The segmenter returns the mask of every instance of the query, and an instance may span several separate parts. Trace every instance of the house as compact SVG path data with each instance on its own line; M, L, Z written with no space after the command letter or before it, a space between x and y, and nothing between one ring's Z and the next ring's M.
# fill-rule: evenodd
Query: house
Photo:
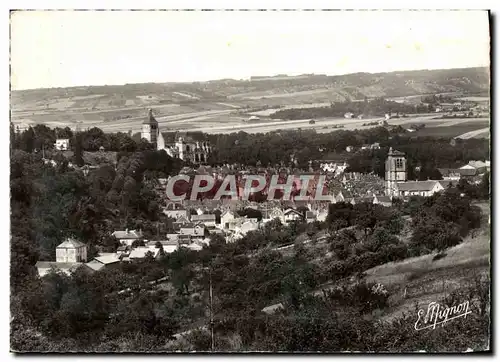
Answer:
M191 222L195 223L199 223L203 224L208 227L215 227L216 222L216 218L215 214L203 214L199 215L192 215L191 218Z
M182 246L185 247L191 250L196 251L201 251L203 248L203 246L195 242L196 243L187 244Z
M462 174L462 170L458 169L444 168L438 168L438 170L442 176L444 180L458 180L461 178ZM465 170L468 171L470 170Z
M227 229L229 228L229 223L236 218L235 214L231 211L230 210L226 210L221 216L221 224L220 224L222 228Z
M285 223L288 223L294 221L302 220L304 219L304 215L300 212L298 210L289 208L290 209L285 210L284 213L284 219Z
M178 243L178 239L179 235L178 233L174 233L172 234L168 234L166 235L166 239L171 242L175 242Z
M435 193L443 190L444 188L439 181L431 180L426 181L414 181L400 182L396 184L396 196L404 197L405 196L422 196L427 197L431 196Z
M127 229L123 231L114 231L112 234L120 243L124 245L131 246L134 241L138 240L143 238L143 234L141 230L131 230Z
M373 197L367 196L363 197L353 197L350 201L351 204L354 205L362 203L373 203Z
M350 202L353 197L352 193L346 190L341 190L335 197L335 202Z
M191 235L183 235L179 234L177 239L180 246L184 245L188 245L192 243L193 241L193 239Z
M316 220L316 216L315 212L311 211L306 211L306 213L305 218L307 223L315 222Z
M100 256L96 257L91 261L85 264L85 265L93 271L98 271L104 269L114 268L118 266L120 262L120 258L114 253L108 253L106 254L101 254Z
M79 263L87 261L87 246L81 242L71 238L67 238L64 242L57 246L56 251L56 262L61 263Z
M174 230L179 231L182 225L190 224L191 223L189 219L187 217L181 216L179 218L172 223Z
M461 169L468 168L467 166L470 166L476 170L478 174L482 174L490 170L490 161L482 162L484 161L469 161L468 165L462 167Z
M389 196L381 195L375 195L373 198L373 204L379 204L385 207L391 207L392 205L392 201L390 197Z
M157 242L161 243L163 249L166 254L169 254L175 252L179 247L179 243L177 238L176 236L175 240L170 240L152 241L147 244L148 247L156 247Z
M205 227L203 224L199 223L198 224L190 223L191 224L182 225L179 232L180 235L189 236L195 238L203 238L205 234Z
M180 218L181 217L185 218L189 218L188 211L182 204L178 203L171 202L163 209L163 213L169 217L174 219L176 220Z
M380 144L378 143L375 143L371 144L366 144L362 145L361 150L376 150L380 149Z
M348 112L344 114L344 117L347 119L351 119L354 115L352 112Z
M62 272L67 275L69 275L84 265L84 263L64 262L39 261L38 261L35 265L37 269L39 277L42 277L49 273L53 269L58 270Z
M284 212L280 208L276 207L272 209L270 213L268 213L268 218L272 220L276 219L277 218L282 222L280 223L285 223L285 216Z
M285 309L282 303L278 303L278 304L271 305L264 308L261 311L269 315L272 314L273 314L280 310L284 310Z
M249 219L240 225L239 231L244 235L246 235L248 232L258 230L259 226L259 223L255 220L257 219Z
M206 229L210 235L216 234L221 235L224 233L222 229L215 227L206 227Z
M160 257L160 249L155 247L137 247L131 251L129 258L130 260L131 261L144 259L149 252L152 253L154 258L157 259Z
M69 150L70 146L69 142L71 141L68 139L56 139L56 141L54 145L55 149L58 150L64 151Z
M325 222L328 216L328 209L323 209L318 211L316 216L316 220L320 222Z

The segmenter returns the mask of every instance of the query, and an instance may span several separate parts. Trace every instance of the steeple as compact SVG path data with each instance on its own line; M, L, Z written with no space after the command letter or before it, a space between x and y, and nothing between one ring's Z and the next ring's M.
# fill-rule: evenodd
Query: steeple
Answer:
M151 109L149 109L148 112L148 117L144 120L142 124L144 125L145 124L151 125L153 124L158 125L158 123L155 118L153 114L153 110Z
M158 134L159 130L158 123L153 115L153 110L149 108L148 113L148 117L143 121L142 126L141 138L145 139L149 142L156 144L158 139Z

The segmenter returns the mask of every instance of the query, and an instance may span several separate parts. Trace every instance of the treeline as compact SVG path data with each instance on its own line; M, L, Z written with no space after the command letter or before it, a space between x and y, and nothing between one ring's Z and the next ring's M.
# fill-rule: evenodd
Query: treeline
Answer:
M335 117L343 117L347 113L352 113L354 118L362 114L365 117L375 116L382 117L386 114L396 113L399 114L413 114L435 112L435 107L431 104L423 104L421 103L413 105L387 100L383 98L377 98L370 101L366 97L364 101L358 101L332 102L329 107L295 108L280 110L269 116L274 119L284 119L293 120L314 118Z
M98 151L103 147L105 151L120 151L131 152L152 149L152 145L146 141L140 139L140 133L132 134L131 132L105 133L99 128L95 127L78 132L74 132L68 127L63 128L57 127L52 129L43 124L38 124L23 131L16 129L12 123L10 127L11 139L11 148L18 149L28 152L47 150L52 150L57 139L69 139L70 150L75 151L86 151L93 152Z
M310 160L338 159L347 161L352 172L374 172L380 176L384 176L385 163L389 147L393 148L406 153L410 179L417 178L414 167L421 166L421 178L426 177L424 172L441 168L461 166L471 160L484 160L489 159L490 148L488 139L477 139L457 140L453 146L448 138L426 137L413 137L409 135L390 131L383 127L371 128L373 129L351 131L341 130L327 134L304 130L255 134L240 133L208 135L214 150L209 160L209 164L237 163L254 166L258 164L275 166L281 164L288 166L293 165L299 168L308 169ZM345 151L347 146L353 146L359 149L363 144L380 143L381 149L377 150L349 153Z
M186 136L198 140L209 140L213 150L208 161L210 165L237 164L253 166L259 165L268 166L284 165L305 169L309 169L309 161L336 158L345 160L351 165L351 171L362 172L374 172L383 177L388 148L392 147L406 153L408 165L409 179L426 179L429 173L435 176L435 169L441 168L461 166L471 160L489 160L490 147L488 139L457 139L453 145L448 138L426 137L413 137L400 128L390 131L383 127L369 129L352 131L342 130L329 133L317 133L311 130L285 131L278 131L262 134L250 134L243 132L227 134L204 134L200 132L187 132ZM52 148L56 137L71 137L70 146L75 153L74 158L77 164L81 165L83 151L98 151L102 145L105 150L127 152L150 150L153 146L144 140L134 140L126 133L107 134L96 128L73 135L69 128L63 129L57 128L53 130L43 125L38 125L18 134L11 126L11 148L30 152L43 147ZM360 147L365 144L377 143L381 145L380 150L351 153L346 152L346 146ZM174 141L175 132L166 135L168 141ZM418 165L421 170L419 175L415 170Z

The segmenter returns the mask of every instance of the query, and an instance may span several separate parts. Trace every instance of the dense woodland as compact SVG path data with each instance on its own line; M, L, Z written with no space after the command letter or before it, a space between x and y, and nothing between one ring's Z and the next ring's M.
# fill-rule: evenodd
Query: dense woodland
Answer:
M209 324L209 287L211 279L214 298L212 307L216 350L293 351L320 351L363 350L368 351L461 350L486 347L489 334L489 281L473 279L448 297L458 300L465 295L479 299L472 315L436 330L414 331L414 314L383 323L377 316L387 307L391 291L366 282L363 272L373 266L435 251L444 252L481 225L481 213L472 201L489 199L489 176L476 186L463 181L457 187L430 198L413 198L407 203L395 202L391 209L371 204L332 204L326 223L296 223L286 226L274 219L262 230L251 232L237 243L227 244L221 236L212 237L210 246L198 252L181 249L158 260L147 258L142 262L121 264L118 270L104 270L91 275L78 271L69 277L55 271L41 279L36 276L36 260L55 260L55 247L67 236L72 235L89 244L91 258L99 248L113 250L117 241L108 236L116 228L141 228L149 240L166 231L169 221L162 215L160 203L154 191L156 177L177 174L182 165L161 151L122 149L116 165L106 164L86 175L68 167L68 160L63 160L55 167L45 164L40 153L32 150L50 144L48 134L29 131L11 134L11 346L13 350L46 351L124 351L211 350L210 334L205 330L194 331L182 342L173 340L173 334ZM346 145L379 142L386 148L392 145L414 157L417 163L425 160L435 166L488 158L486 142L481 140L458 141L454 147L447 140L413 139L397 136L390 139L387 130L381 128L362 132L337 132L327 135L304 132L273 133L264 135L206 135L219 151L212 156L220 162L265 163L289 162L291 153L317 155L319 145L332 152L343 150ZM357 154L349 159L353 169L378 172L374 156L383 159L381 150L373 154ZM90 136L84 132L75 136L74 158L78 158L79 148L94 147L84 141ZM286 309L273 315L262 314L261 308L274 303L282 303ZM410 242L402 242L402 232L409 225L413 231ZM272 249L294 244L288 255ZM306 247L296 240L302 237L310 238L312 247ZM333 282L338 288L317 294L327 284ZM149 283L164 277L168 280L161 284ZM113 139L110 134L91 139Z

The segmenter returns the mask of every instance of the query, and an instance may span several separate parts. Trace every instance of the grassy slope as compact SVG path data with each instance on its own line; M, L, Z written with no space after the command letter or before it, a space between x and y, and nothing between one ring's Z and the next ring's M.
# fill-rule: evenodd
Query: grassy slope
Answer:
M445 257L436 261L432 261L434 254L408 259L398 262L381 265L366 271L368 281L383 283L391 292L390 307L383 318L392 318L400 315L404 312L414 310L414 304L426 305L432 301L437 301L458 287L462 286L477 274L489 274L490 264L490 227L488 223L489 205L483 203L479 205L483 211L483 219L482 226L475 237L469 236L460 244L448 250Z

